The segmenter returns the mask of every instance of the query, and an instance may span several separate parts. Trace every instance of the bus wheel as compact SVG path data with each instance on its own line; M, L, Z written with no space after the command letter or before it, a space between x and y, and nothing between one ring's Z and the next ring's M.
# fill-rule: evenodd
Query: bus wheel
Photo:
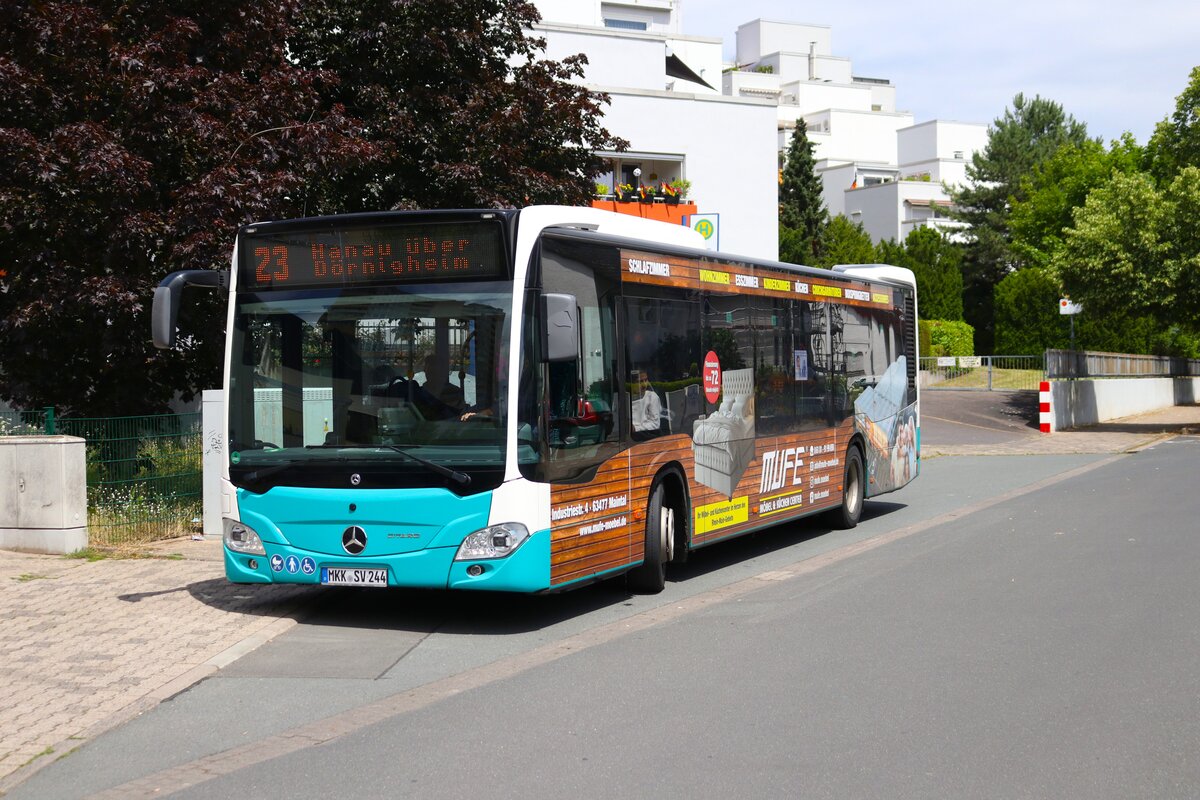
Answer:
M647 515L645 541L644 560L642 564L627 574L627 585L634 593L657 594L665 588L666 563L673 557L674 539L675 510L664 502L665 492L660 483L651 494Z
M861 517L865 492L864 468L859 449L851 445L847 452L843 485L843 503L840 507L829 512L829 522L834 529L847 530L856 527Z

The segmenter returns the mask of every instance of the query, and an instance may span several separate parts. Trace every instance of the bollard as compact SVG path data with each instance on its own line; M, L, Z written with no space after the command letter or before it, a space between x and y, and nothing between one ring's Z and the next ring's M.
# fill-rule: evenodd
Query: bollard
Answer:
M1040 432L1048 434L1053 432L1052 394L1049 381L1040 381L1039 400L1040 428Z

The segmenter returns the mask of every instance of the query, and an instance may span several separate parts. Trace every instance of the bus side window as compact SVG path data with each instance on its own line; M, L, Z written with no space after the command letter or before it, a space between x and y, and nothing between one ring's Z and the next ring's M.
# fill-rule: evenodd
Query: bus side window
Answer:
M626 350L629 427L633 439L639 441L673 433L691 433L693 422L703 414L700 364L703 359L701 350L699 302L646 296L626 296L626 318L628 328L625 343Z
M794 346L796 353L793 366L796 376L796 409L797 425L800 430L820 429L829 424L831 366L827 306L824 302L800 301L794 304L793 313Z

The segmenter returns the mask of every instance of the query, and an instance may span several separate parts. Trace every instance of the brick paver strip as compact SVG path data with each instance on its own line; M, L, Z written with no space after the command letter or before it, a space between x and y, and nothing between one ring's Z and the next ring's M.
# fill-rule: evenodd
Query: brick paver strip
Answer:
M307 592L295 587L239 587L225 581L220 561L145 559L87 561L0 551L0 674L4 678L0 701L0 793L56 758L203 679L231 660L223 655L240 642L260 643L294 625L294 616Z

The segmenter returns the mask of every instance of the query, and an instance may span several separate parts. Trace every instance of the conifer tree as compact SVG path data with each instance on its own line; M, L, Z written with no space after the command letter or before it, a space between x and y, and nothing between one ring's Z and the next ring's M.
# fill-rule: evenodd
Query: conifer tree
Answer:
M806 122L800 118L792 135L780 181L779 200L780 260L795 263L815 263L822 255L822 238L829 216L822 199L822 182L815 172L814 146L808 139Z

